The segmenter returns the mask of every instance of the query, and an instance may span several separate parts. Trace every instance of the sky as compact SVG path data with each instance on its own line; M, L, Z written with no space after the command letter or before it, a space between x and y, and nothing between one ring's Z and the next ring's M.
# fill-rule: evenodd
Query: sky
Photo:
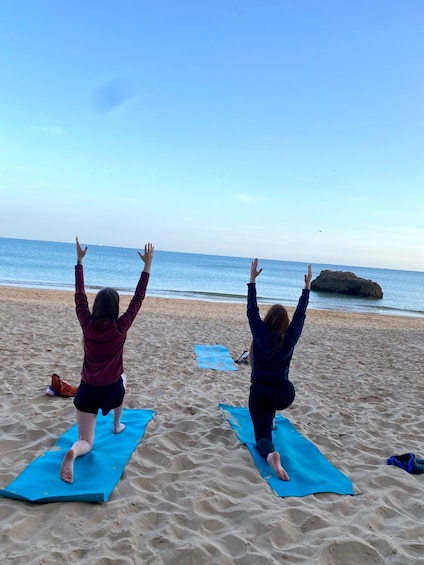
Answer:
M161 250L343 265L364 266L424 271L424 35L424 2L420 0L98 0L15 0L0 2L0 237L72 242L77 234L82 242L140 249L148 240Z

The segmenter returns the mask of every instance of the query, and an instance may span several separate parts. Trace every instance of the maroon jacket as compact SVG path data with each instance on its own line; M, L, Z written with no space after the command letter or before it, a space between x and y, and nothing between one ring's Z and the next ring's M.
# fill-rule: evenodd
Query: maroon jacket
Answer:
M105 385L117 381L123 372L123 347L126 339L126 335L138 312L144 299L149 277L148 273L142 272L133 297L126 312L116 320L105 320L94 324L89 308L84 286L83 266L78 263L75 268L75 293L76 313L82 329L84 338L84 359L81 374L82 380L91 385Z

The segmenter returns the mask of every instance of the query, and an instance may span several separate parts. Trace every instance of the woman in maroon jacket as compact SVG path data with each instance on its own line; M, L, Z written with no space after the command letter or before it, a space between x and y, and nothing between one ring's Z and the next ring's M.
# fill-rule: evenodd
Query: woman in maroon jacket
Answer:
M145 265L129 307L123 315L119 317L119 294L112 288L103 288L96 296L91 314L84 288L83 268L82 263L88 248L82 249L76 237L77 264L75 268L75 291L76 313L83 332L84 358L81 374L81 382L74 400L78 429L78 439L66 453L61 466L60 477L69 484L73 481L74 459L91 451L94 441L96 419L99 408L105 416L112 410L114 410L113 433L121 433L125 427L121 422L125 390L125 376L123 366L123 349L127 333L137 314L144 298L149 278L154 249L151 243L145 245L144 254L138 253Z

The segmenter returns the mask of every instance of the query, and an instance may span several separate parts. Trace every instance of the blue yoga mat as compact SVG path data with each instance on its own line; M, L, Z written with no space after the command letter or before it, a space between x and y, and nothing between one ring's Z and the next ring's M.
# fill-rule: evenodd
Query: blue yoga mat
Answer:
M134 410L124 409L121 421L127 426L120 434L112 434L113 412L109 413L106 417L99 415L97 419L95 441L93 449L90 453L76 459L74 469L74 481L71 485L59 479L59 471L63 457L66 452L78 438L76 423L59 438L55 446L36 459L11 483L4 490L0 490L0 496L31 502L47 502L70 501L103 502L107 501L111 493L119 480L128 461L144 434L148 423L154 416L154 410Z
M227 348L221 345L203 345L199 344L194 346L194 349L198 366L203 369L210 369L226 371L237 371L237 367L232 358Z
M240 441L247 446L261 474L277 496L284 497L292 496L299 497L316 493L329 492L347 495L354 495L353 485L351 480L333 466L313 444L298 432L288 419L276 414L276 428L273 432L273 441L276 451L280 452L282 465L289 474L290 480L286 481L279 479L273 470L259 454L256 447L252 422L248 409L243 407L236 407L220 404L219 406Z

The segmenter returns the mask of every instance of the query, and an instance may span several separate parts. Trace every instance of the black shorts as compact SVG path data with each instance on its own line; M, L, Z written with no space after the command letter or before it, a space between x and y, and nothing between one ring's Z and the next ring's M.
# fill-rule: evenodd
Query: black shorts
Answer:
M120 406L123 402L125 394L122 376L116 382L106 385L94 386L81 381L74 399L74 404L76 408L82 412L97 414L100 408L104 416L108 414L111 410Z

